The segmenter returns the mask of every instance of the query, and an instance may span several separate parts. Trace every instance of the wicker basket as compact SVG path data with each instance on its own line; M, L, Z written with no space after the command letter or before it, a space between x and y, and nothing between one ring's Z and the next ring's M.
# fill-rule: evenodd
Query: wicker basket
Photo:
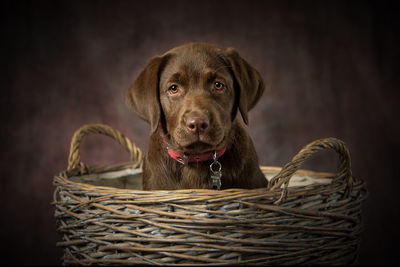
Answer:
M317 140L306 146L283 168L261 166L262 170L270 181L268 188L248 189L207 190L201 189L144 191L140 189L142 153L123 135L107 126L99 124L84 125L73 136L67 170L54 178L55 191L54 196L55 215L62 240L56 244L64 249L63 264L94 264L158 264L171 265L296 264L347 264L356 262L361 230L361 205L367 194L363 181L352 177L349 153L342 141L332 138ZM95 133L104 134L112 137L129 151L132 162L111 166L89 167L80 162L79 146L83 136ZM314 152L331 148L339 154L340 164L338 174L299 170L302 163Z

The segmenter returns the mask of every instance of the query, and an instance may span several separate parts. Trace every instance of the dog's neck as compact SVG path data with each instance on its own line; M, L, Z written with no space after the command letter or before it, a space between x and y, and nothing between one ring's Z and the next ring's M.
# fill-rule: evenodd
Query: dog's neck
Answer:
M171 148L167 141L165 137L162 137L163 142L167 150L168 155L175 160L180 163L184 165L186 165L189 163L198 162L202 162L215 160L222 156L225 152L227 148L223 148L220 150L216 151L197 154L190 154L180 153Z
M184 165L171 158L167 152L166 146L162 139L162 132L160 128L156 131L150 135L149 149L145 160L144 169L148 168L148 173L152 172L157 174L158 180L149 180L149 183L153 183L151 188L167 188L171 189L184 188L210 188L210 164L213 162L196 162ZM218 160L222 166L221 189L232 188L249 188L248 180L238 179L243 173L246 169L248 173L251 170L250 163L258 167L258 160L253 149L250 139L244 127L240 122L236 121L232 126L232 129L226 137L225 147L227 151ZM253 175L251 172L247 175ZM171 141L168 137L166 140Z
M228 136L225 137L225 146L214 151L209 151L197 154L187 153L181 150L176 148L168 133L164 127L160 124L157 130L154 134L159 145L165 149L162 149L166 152L166 156L180 163L179 165L183 166L188 165L186 163L192 163L209 162L214 160L214 154L216 154L216 159L220 158L223 155L231 152L233 146L238 146L239 143L241 148L240 150L242 153L247 151L247 144L242 142L247 139L245 138L246 134L244 127L237 119L232 123L232 128ZM222 157L225 158L226 156Z

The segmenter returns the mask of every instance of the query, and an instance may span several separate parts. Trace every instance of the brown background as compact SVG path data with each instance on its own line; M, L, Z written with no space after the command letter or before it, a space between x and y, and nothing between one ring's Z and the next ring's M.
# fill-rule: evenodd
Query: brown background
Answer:
M262 165L282 166L304 145L315 139L331 136L344 140L350 149L354 175L367 181L370 195L364 206L365 231L361 240L360 263L395 263L399 240L399 188L398 155L400 146L398 121L399 79L399 20L393 4L383 1L202 1L147 1L1 1L1 100L0 223L1 263L58 264L62 253L54 244L61 238L56 234L52 206L53 176L66 168L70 142L73 132L85 123L106 123L127 135L141 148L146 151L149 127L129 111L124 102L124 92L151 57L178 45L192 41L203 41L236 48L264 77L268 85L266 93L250 115L249 131L256 145ZM82 159L89 164L105 164L128 161L128 155L112 141L103 136L90 136L82 143ZM336 155L322 152L304 166L317 170L335 171Z

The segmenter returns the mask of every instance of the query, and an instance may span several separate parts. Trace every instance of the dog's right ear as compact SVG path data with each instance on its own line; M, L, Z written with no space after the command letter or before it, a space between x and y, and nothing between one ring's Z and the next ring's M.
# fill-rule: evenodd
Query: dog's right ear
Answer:
M161 70L165 64L167 57L165 56L158 56L151 59L147 66L142 71L127 91L126 96L126 102L139 117L150 123L151 128L151 132L155 132L160 124L161 114L161 105L159 99L159 78Z

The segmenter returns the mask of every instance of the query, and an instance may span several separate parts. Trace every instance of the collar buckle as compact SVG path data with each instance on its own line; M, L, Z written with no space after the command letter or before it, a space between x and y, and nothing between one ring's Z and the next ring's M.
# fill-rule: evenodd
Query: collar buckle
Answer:
M189 164L188 163L189 157L187 156L189 155L183 154L183 158L180 156L177 157L176 160L177 161L182 164L185 165Z

